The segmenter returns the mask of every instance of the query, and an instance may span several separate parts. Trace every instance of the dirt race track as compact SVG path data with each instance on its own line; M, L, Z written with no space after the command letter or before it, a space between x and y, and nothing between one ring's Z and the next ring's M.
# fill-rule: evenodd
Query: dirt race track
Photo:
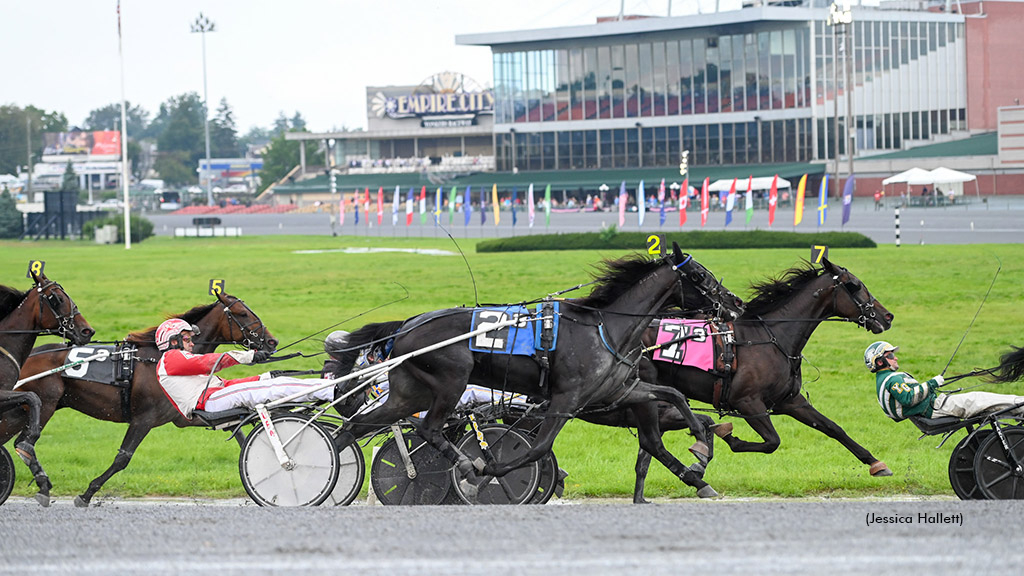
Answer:
M638 574L650 575L757 574L1015 574L1024 563L1019 531L1024 504L1015 501L893 500L725 500L715 501L682 500L637 507L621 501L574 501L522 507L388 507L359 505L343 508L271 509L231 502L158 502L106 501L85 511L62 499L46 510L24 500L8 502L0 511L0 573L35 574L235 574L304 573L485 575Z

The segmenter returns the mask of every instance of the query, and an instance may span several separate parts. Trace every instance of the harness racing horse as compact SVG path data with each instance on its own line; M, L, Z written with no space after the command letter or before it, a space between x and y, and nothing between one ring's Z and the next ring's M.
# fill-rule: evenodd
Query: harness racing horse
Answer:
M23 292L0 284L0 415L0 425L12 431L0 439L1 446L16 433L20 433L15 445L15 450L29 468L39 489L35 499L43 506L49 506L51 482L35 456L34 446L41 433L41 402L37 395L29 391L14 390L22 365L28 357L39 334L57 335L77 345L87 344L95 332L79 313L76 305L59 284L46 278L45 274L32 272L36 287ZM0 505L11 491L0 486ZM25 412L8 412L16 407L25 407ZM13 485L13 467L9 476Z
M734 414L744 418L764 441L758 443L741 440L730 433L722 435L732 451L772 453L780 446L780 439L769 418L774 413L788 415L838 441L869 467L872 476L890 476L891 472L886 465L850 438L842 428L816 410L800 392L802 350L818 325L828 318L837 317L851 321L877 335L891 327L894 316L872 296L865 285L849 271L824 259L821 271L810 265L788 269L780 278L752 285L755 295L747 304L744 314L734 323L735 355L735 371L729 376L716 375L699 369L666 361L645 360L641 367L641 377L661 385L674 387L689 398L711 404L722 414ZM650 457L642 451L638 456L634 502L643 502L643 488ZM654 327L644 334L644 343L653 344L658 330ZM716 400L716 382L720 377L723 381ZM683 421L676 415L675 419L680 425Z
M683 396L671 388L652 385L636 377L640 337L651 317L670 305L684 310L722 305L738 314L741 301L717 282L709 271L674 246L673 255L658 261L635 257L605 263L606 272L596 280L597 286L586 299L561 301L558 313L543 320L559 320L557 344L548 355L512 355L473 350L466 342L458 342L414 355L417 351L471 333L474 310L465 308L434 311L406 321L367 325L349 335L348 351L340 355L342 375L349 372L360 350L373 343L393 337L392 359L411 356L391 368L388 400L372 410L352 417L344 426L336 441L341 449L360 437L424 410L428 411L417 433L452 462L464 479L459 481L465 495L472 498L477 485L541 458L550 451L556 436L566 422L584 409L628 407L660 400L672 403L684 415L698 442L691 450L700 457L708 458L707 429L693 416ZM443 436L442 428L469 382L495 389L549 399L549 408L531 449L509 462L474 463ZM640 423L640 443L703 498L717 495L701 478L705 461L697 472L686 467L663 447L656 419ZM472 339L475 344L492 340L493 332Z
M92 481L85 492L75 498L75 506L85 507L110 477L127 467L136 449L152 429L171 422L180 427L206 424L199 419L186 419L166 396L158 381L156 366L162 353L155 346L155 328L129 334L124 343L136 346L133 354L136 363L126 396L111 382L97 382L69 377L66 373L56 373L26 384L25 388L34 391L43 402L42 425L46 423L59 408L71 408L99 420L129 424L113 464L101 475ZM199 332L194 338L194 354L213 353L220 344L238 344L250 349L272 351L276 349L277 343L258 317L242 300L222 292L213 303L195 308L175 316L199 327ZM23 368L23 375L41 373L63 365L68 361L68 350L49 347L39 347ZM0 425L0 441L9 435L6 425Z

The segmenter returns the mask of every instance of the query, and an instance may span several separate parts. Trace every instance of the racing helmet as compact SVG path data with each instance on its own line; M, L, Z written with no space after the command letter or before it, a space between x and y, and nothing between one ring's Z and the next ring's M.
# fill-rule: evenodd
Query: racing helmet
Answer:
M348 344L350 333L343 330L338 330L330 333L324 340L324 349L328 354L342 351Z
M173 348L183 348L181 333L185 331L191 331L195 336L200 334L199 328L179 318L172 318L163 322L157 329L155 335L156 344L159 350L164 351Z
M876 341L868 346L864 353L864 363L871 372L875 372L886 366L882 361L885 354L889 352L896 352L900 348L884 341Z

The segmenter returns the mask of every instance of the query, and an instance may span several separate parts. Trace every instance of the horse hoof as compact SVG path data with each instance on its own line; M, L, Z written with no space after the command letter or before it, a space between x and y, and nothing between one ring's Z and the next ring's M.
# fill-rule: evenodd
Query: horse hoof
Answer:
M34 495L34 498L39 505L43 507L49 507L51 502L50 496L42 493L38 493Z
M707 445L701 441L697 441L694 445L689 448L689 451L697 458L700 463L705 464L710 461L710 451Z
M697 491L698 497L702 499L717 498L720 496L710 485L706 485Z
M877 461L873 464L872 464L869 470L871 476L878 477L884 477L893 475L891 471L883 461Z
M74 499L74 506L78 508L87 508L90 504L80 496L76 496Z
M732 434L733 430L733 424L730 422L722 422L724 423L715 424L708 427L714 434L720 438L724 438Z

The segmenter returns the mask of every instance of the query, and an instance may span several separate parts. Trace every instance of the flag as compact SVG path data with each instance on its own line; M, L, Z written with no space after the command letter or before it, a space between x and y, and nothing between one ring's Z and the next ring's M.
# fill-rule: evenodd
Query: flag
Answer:
M745 195L745 208L746 212L745 225L749 225L753 215L752 186L752 174L749 178L747 188Z
M422 226L426 221L426 188L424 184L421 189L419 203L420 222Z
M338 225L343 226L344 224L346 208L346 201L343 193L341 199L339 203L339 214Z
M551 185L547 184L545 191L545 200L544 198L545 208L546 226L550 225L551 199Z
M807 174L804 174L799 181L795 202L794 221L794 226L799 225L802 220L803 216L805 193Z
M400 186L396 186L394 194L393 199L391 210L392 216L392 225L397 227L398 219L398 215L400 200Z
M383 191L382 187L379 187L377 198L377 221L378 225L382 225L383 213Z
M732 220L732 212L735 205L737 179L735 177L726 198L726 208L725 206L726 214L725 225L728 226Z
M665 207L665 181L666 180L662 179L660 184L658 193L659 211L659 226L663 226L665 222L666 218Z
M481 189L480 196L480 203L481 225L486 224L486 193L484 189Z
M819 191L819 205L817 209L818 213L818 227L822 226L826 222L828 205L827 201L828 187L828 175L826 174L823 179Z
M497 188L495 183L492 187L492 196L491 200L493 209L494 221L496 227L500 222L500 206L498 201Z
M441 212L442 208L442 204L443 188L439 186L436 192L435 199L434 218L435 216L435 226L439 226Z
M371 226L370 215L370 192L368 188L365 189L364 207L365 219L368 227Z
M638 214L638 226L642 227L644 222L645 216L645 204L644 183L642 179L639 185L637 194Z
M471 187L467 186L465 190L463 203L464 221L464 225L468 226L469 224L472 212L471 201Z
M407 194L405 203L406 215L406 227L411 226L413 218L414 190L413 188L410 188Z
M709 208L709 178L706 178L702 186L701 201L701 226L704 227L708 218Z
M453 224L454 213L457 202L457 187L453 186L450 192L449 199L449 225Z
M773 179L769 194L769 226L773 225L778 198L778 191L777 187L778 181L778 175L776 174Z
M517 200L517 187L514 186L513 189L511 200L512 226L514 227L516 225L517 221L516 204Z
M353 197L354 219L354 225L358 227L359 221L360 208L359 205L359 194L357 190Z
M843 198L843 203L842 224L845 225L850 219L855 182L855 176L851 174L851 175L847 180L844 187Z
M627 193L626 191L625 182L623 181L620 188L619 201L619 225L620 229L624 226L625 222L625 217L626 205L628 201Z
M680 191L680 207L679 226L682 227L685 223L687 219L687 211L689 199L688 194L689 189L688 182L688 176L684 181L683 186Z
M531 182L528 189L527 207L528 213L528 227L531 228L534 226L535 218L535 211L534 186Z

